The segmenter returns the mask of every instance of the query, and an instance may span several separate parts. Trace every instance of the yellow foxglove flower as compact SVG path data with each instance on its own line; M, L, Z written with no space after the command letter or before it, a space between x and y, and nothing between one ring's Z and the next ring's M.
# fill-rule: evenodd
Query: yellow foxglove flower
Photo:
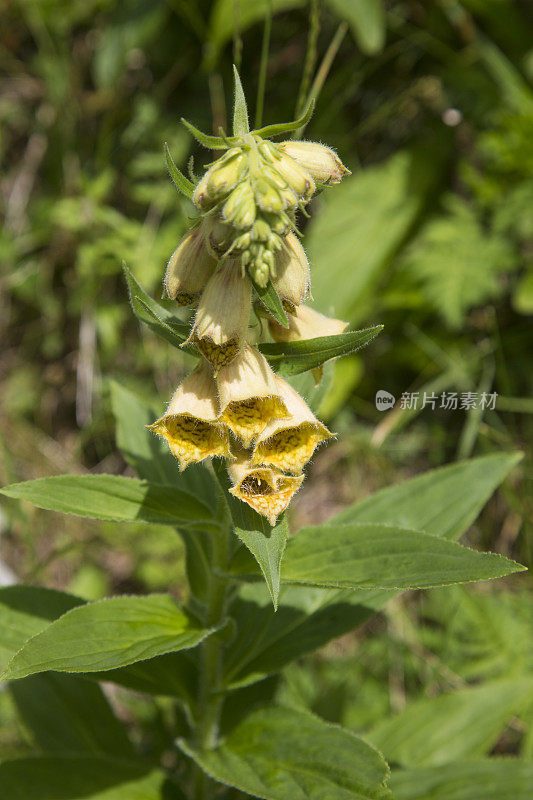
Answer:
M169 260L165 276L165 286L168 296L182 305L188 305L196 301L216 268L217 260L208 252L203 225L191 230L183 237Z
M284 342L303 340L312 338L339 334L343 332L349 323L333 318L328 317L301 303L293 313L288 313L289 328L285 328L270 318L269 325L271 334L275 341Z
M270 420L287 416L287 409L281 395L275 376L263 355L253 347L246 345L243 351L229 364L218 371L217 380L220 402L220 421L226 424L247 448L254 438L266 427Z
M228 259L219 268L209 280L201 296L192 330L185 344L196 344L204 356L212 365L215 371L228 364L234 359L243 347L248 324L251 304L251 285L247 276L243 276L240 260Z
M216 385L210 366L203 360L201 365L192 373L185 380L177 389L164 415L149 427L154 432L164 437L168 444L172 453L178 460L180 472L184 470L190 463L196 463L213 456L231 457L228 429L218 421L218 406Z
M267 426L257 438L251 461L254 465L262 464L278 468L284 471L296 474L300 474L304 466L308 462L317 446L333 436L328 430L314 415L305 402L293 388L284 380L276 378L282 398L290 414L288 418L271 420Z
M295 312L295 308L309 296L311 281L309 264L304 250L298 238L293 233L289 233L283 240L284 246L276 253L274 267L274 276L271 281L288 311Z
M281 142L278 146L285 154L295 160L300 166L304 168L317 183L329 185L338 184L344 176L351 174L349 170L345 167L333 149L318 143L307 141L292 141Z
M275 525L278 517L288 506L292 498L301 486L304 476L287 476L277 470L266 467L254 467L249 463L248 455L245 451L239 455L236 461L228 465L228 473L233 485L229 491L237 498L246 503L257 512L266 518L271 526Z

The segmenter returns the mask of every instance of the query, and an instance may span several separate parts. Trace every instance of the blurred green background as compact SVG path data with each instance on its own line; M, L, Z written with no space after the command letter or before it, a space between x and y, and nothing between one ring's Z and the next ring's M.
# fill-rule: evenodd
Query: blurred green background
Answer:
M524 0L321 0L272 0L273 18L263 122L292 119L301 92L302 72L316 77L317 107L305 137L333 145L354 175L313 201L304 243L311 258L315 306L360 327L383 322L386 330L364 351L329 367L314 405L340 438L317 454L291 512L294 527L320 519L379 488L456 459L501 450L523 450L526 458L469 532L468 543L530 563L533 540L533 338L533 4ZM237 61L251 110L255 107L266 0L3 0L0 11L0 203L3 219L0 241L0 482L5 483L67 472L129 473L115 445L108 381L115 379L162 409L187 366L183 355L138 326L130 311L120 267L123 258L146 289L159 298L165 264L185 228L192 207L175 192L161 154L164 140L184 171L192 154L197 167L208 160L178 121L183 115L207 131L224 124L231 97L231 64ZM413 594L394 603L364 630L289 668L283 701L310 707L357 730L373 729L383 715L431 702L451 689L486 690L470 707L473 720L495 691L485 681L520 681L533 666L531 619L533 596L525 577L502 583ZM180 544L172 530L93 523L4 502L0 508L2 570L9 579L60 587L90 599L118 591L184 590ZM519 753L533 759L533 693L529 687L510 709L507 691L485 742L470 744L472 753ZM154 749L163 735L166 709L126 694L121 700L124 718L143 717L137 736ZM442 392L498 393L495 410L438 409ZM22 732L13 726L9 698L0 693L0 744L20 752ZM437 408L401 409L403 392L436 393ZM380 388L398 399L393 410L378 411L373 398ZM425 763L419 749L406 756Z

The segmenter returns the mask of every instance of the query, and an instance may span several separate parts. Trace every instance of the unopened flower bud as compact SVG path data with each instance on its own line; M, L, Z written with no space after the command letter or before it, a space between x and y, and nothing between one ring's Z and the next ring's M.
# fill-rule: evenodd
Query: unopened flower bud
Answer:
M177 389L164 415L148 428L154 432L164 437L168 444L172 453L178 460L180 472L191 463L196 463L213 456L231 457L228 431L217 419L218 411L216 386L211 369L204 361Z
M247 160L241 151L237 150L223 160L217 161L209 171L208 186L208 193L211 198L216 199L221 199L237 186L247 170Z
M271 212L279 212L287 208L288 204L282 195L280 188L268 181L262 177L255 179L254 188L254 193L255 201L262 211ZM293 196L294 204L296 204L296 198Z
M282 342L296 341L339 334L343 332L349 323L333 318L328 317L301 303L295 310L294 313L288 314L289 327L285 328L274 320L269 320L269 326L271 334L275 341Z
M264 356L253 347L246 345L243 351L228 365L221 368L217 375L217 383L220 401L220 418L241 441L247 447L251 442L266 426L270 420L284 417L288 413L280 394L280 390L274 374Z
M310 268L305 252L299 240L293 233L289 233L284 240L284 246L276 253L274 275L272 282L280 298L293 310L308 297L310 289Z
M314 415L299 394L284 380L277 378L280 394L290 414L287 418L271 420L257 439L252 458L252 464L257 465L261 464L273 466L290 473L300 474L304 466L308 462L317 446L333 436L327 429Z
M301 165L318 184L332 185L339 183L344 176L351 174L349 170L345 167L335 152L331 148L318 143L307 141L293 141L289 140L278 145L281 150Z
M228 473L233 485L229 491L237 498L246 503L258 513L265 517L271 526L275 525L278 517L287 507L303 481L304 476L287 476L273 468L252 466L248 459L249 453L242 451L234 462L228 465Z
M212 208L215 203L229 193L240 181L244 176L247 170L247 160L239 149L234 148L219 159L208 169L197 185L193 194L193 201L198 208L205 210Z
M309 172L296 160L288 154L283 153L275 165L275 169L282 177L297 196L305 201L309 200L312 196L316 189L314 181Z
M202 225L188 232L182 239L169 260L165 276L165 286L168 296L182 305L187 305L196 301L215 269L217 262L208 251Z
M227 221L235 228L243 230L250 228L254 222L256 211L254 196L250 183L247 181L243 181L230 194L222 210L222 216Z
M251 235L251 239L255 241L261 241L265 242L268 241L271 231L270 227L264 218L258 217L255 222L252 228Z
M211 364L215 371L231 362L243 347L248 324L251 304L251 285L247 276L243 276L240 260L228 259L219 268L209 280L201 296L191 334L184 344L196 344L203 355Z

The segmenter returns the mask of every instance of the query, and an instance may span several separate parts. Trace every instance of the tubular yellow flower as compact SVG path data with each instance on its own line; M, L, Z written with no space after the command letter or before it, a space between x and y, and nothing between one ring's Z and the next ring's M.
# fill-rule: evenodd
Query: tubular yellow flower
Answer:
M344 176L351 174L349 170L345 167L333 149L318 143L307 141L288 141L278 144L279 148L288 156L295 160L317 183L329 185L338 184Z
M349 323L333 318L328 317L303 304L297 307L294 312L288 314L289 328L285 328L270 318L269 327L271 334L275 341L282 342L296 341L325 336L335 335L343 332Z
M275 274L271 281L288 311L295 312L297 306L309 296L311 281L309 264L304 250L298 238L293 233L289 233L283 240L284 246L276 254L274 268Z
M204 356L211 364L215 371L229 364L242 349L249 319L251 300L251 285L248 277L242 275L240 260L228 259L219 268L209 280L202 294L191 333L184 344L196 344Z
M292 498L301 486L304 476L287 476L277 470L266 467L255 467L250 464L248 458L249 454L245 451L239 455L236 461L228 466L228 473L232 482L233 486L229 491L237 498L246 503L257 512L266 518L271 526L275 525L278 517L288 506Z
M305 402L291 386L281 379L276 379L283 400L290 414L288 418L272 420L257 438L251 462L254 466L262 464L278 468L290 473L299 474L319 444L334 436L314 415Z
M183 237L169 260L165 276L165 286L168 296L182 305L188 305L196 301L215 269L217 262L210 254L206 246L205 233L202 225L188 232Z
M247 448L256 436L266 427L270 420L287 416L287 409L281 395L275 376L263 355L253 347L246 345L244 350L227 366L220 369L217 375L217 383L220 401L220 421L226 424Z
M180 472L184 470L190 463L196 463L213 456L231 457L228 430L216 420L218 415L216 386L211 369L203 360L201 365L192 373L185 380L177 389L164 415L149 427L152 431L164 437L168 444L172 453L178 460Z

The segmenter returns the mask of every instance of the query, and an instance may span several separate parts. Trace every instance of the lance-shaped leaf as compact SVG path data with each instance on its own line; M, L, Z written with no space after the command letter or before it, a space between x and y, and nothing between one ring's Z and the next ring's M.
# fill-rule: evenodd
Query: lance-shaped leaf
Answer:
M196 139L202 145L209 149L218 150L224 150L236 142L236 137L225 137L209 135L204 133L184 118L180 118L183 124Z
M44 630L50 622L58 618L72 608L85 604L84 600L55 590L32 586L12 586L0 589L0 669L5 667L9 661L27 640ZM139 662L123 668L107 671L90 673L91 679L110 681L134 690L155 695L178 697L187 699L197 696L196 678L197 671L193 661L187 657L188 651L159 656L146 662Z
M146 596L119 596L75 607L26 642L6 666L2 678L8 680L16 679L46 671L87 673L115 669L162 655L194 647L213 632L215 628L203 628L168 595L150 595Z
M378 325L358 331L353 331L336 335L282 343L264 343L259 345L259 349L268 360L273 368L289 375L295 375L317 367L331 359L355 352L366 345L382 331L384 325Z
M3 761L0 765L0 784L3 797L13 800L69 800L163 800L183 800L184 796L176 785L170 782L164 772L139 759L131 760L114 759L110 757L65 756L42 756Z
M407 766L417 766L447 764L455 760L480 757L489 753L513 716L529 705L533 697L533 678L517 677L511 679L494 681L435 697L425 697L409 704L399 713L378 723L365 737L382 752L390 762Z
M175 347L180 347L189 335L189 327L161 305L152 299L141 287L125 263L123 263L123 269L127 284L133 311L136 317L153 331Z
M164 151L166 164L173 182L178 190L180 192L185 195L188 199L191 199L194 191L194 186L192 182L182 174L175 164L170 153L167 143L165 141L164 146Z
M101 475L62 475L14 484L0 489L0 493L12 498L26 500L41 508L99 520L167 524L171 525L192 523L212 519L212 511L193 495L169 485L163 485L121 476Z
M469 761L465 763L450 763L438 767L414 768L403 771L394 771L391 777L391 788L397 800L530 800L533 792L533 762L525 762L513 757Z
M96 682L77 676L53 673L47 673L26 678L9 684L9 690L20 718L41 752L49 753L75 753L89 755L111 756L125 758L134 757L134 750L128 739L125 726L115 716L104 694Z
M310 714L285 708L275 707L254 712L231 732L220 746L212 750L199 752L184 742L180 742L181 749L195 760L206 773L222 783L232 786L251 795L269 800L323 800L328 797L343 800L384 800L390 797L385 785L388 778L388 768L382 756L374 749L347 730L327 723Z
M317 586L358 589L420 589L495 578L522 571L526 568L502 556L474 551L453 542L423 533L387 525L371 524L307 527L290 539L285 553L282 574L283 582ZM241 550L234 561L232 572L253 574L255 567Z
M233 64L234 80L234 90L235 94L234 101L233 126L233 132L234 136L241 137L249 133L249 128L248 113L245 95L237 68Z
M351 523L386 523L425 532L448 539L457 539L475 519L492 493L510 471L522 458L522 453L501 453L479 457L432 470L402 483L381 490L335 515L328 523L335 525Z
M259 567L265 579L271 599L276 610L280 587L281 563L288 536L288 527L284 514L280 517L278 522L273 528L265 519L246 504L237 499L228 491L231 484L226 470L223 464L216 460L213 465L218 479L225 492L236 534L243 543Z
M282 586L277 614L272 615L268 596L260 584L243 586L232 612L237 622L237 633L225 662L226 680L229 684L240 685L256 680L281 669L292 660L315 649L363 624L395 593L391 590L330 590L297 586ZM492 493L521 458L521 454L505 453L481 457L433 470L398 485L383 490L353 506L348 510L354 522L378 522L421 530L447 539L458 539L473 521Z
M281 325L288 329L289 323L280 298L270 279L266 287L261 287L253 281L254 288L260 300L272 316Z
M253 132L264 138L269 138L289 132L295 131L307 124L311 118L314 110L314 100L312 98L302 116L297 119L290 122L282 123L277 123L265 126Z

